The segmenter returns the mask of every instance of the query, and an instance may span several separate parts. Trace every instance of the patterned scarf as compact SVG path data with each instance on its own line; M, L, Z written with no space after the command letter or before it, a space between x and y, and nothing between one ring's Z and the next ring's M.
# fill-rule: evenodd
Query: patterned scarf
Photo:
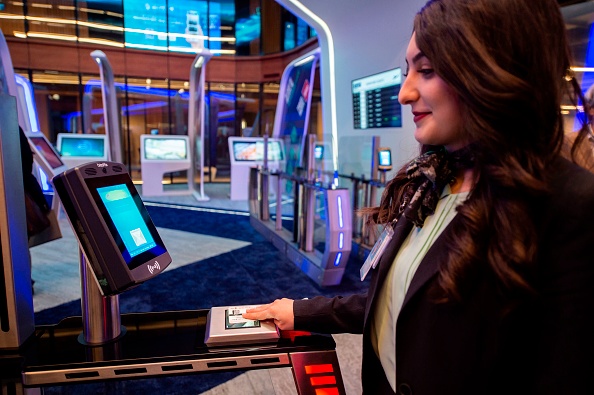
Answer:
M474 156L470 145L449 154L444 148L437 151L429 151L413 160L406 169L407 178L413 181L405 186L400 212L418 227L422 227L427 216L434 214L439 199L445 185L453 181L457 170L473 168Z

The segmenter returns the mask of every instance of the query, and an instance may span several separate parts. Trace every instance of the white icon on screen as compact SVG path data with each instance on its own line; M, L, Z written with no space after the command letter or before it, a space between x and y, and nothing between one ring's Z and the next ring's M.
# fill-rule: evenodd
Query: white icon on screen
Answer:
M140 246L146 243L147 243L147 241L142 232L140 228L136 228L138 229L131 230L130 233L136 245L136 246Z

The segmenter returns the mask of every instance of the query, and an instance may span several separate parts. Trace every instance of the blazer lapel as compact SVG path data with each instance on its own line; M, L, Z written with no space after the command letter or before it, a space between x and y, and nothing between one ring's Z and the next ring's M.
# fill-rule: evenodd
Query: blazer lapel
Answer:
M406 238L409 234L413 226L412 222L401 216L402 217L398 220L394 229L394 235L381 257L376 269L377 273L372 276L368 293L367 304L364 323L366 323L373 302L376 294L381 287L399 249Z
M409 300L430 280L438 273L440 265L447 259L447 255L449 251L446 244L447 234L451 232L452 226L460 217L456 215L432 245L419 265L415 273L405 296L401 310L405 307Z

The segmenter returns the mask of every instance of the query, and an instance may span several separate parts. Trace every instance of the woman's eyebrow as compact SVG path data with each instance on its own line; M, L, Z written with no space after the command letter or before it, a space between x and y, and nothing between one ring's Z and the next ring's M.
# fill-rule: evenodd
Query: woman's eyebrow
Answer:
M426 57L426 56L423 52L419 52L414 56L413 57L411 61L413 64L417 62L421 59Z

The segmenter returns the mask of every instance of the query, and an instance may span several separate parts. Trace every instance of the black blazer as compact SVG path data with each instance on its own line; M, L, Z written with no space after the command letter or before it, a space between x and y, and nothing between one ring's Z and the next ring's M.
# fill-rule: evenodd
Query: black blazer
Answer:
M531 283L538 293L503 311L492 282L478 284L473 298L461 304L433 303L427 292L436 280L438 269L447 257L446 235L450 232L456 217L433 244L417 269L407 293L397 322L396 357L397 393L422 395L449 394L579 394L594 393L594 175L561 158L552 174L551 195L540 207L542 216L539 220L540 247L537 274ZM375 299L397 252L412 226L405 220L400 220L393 239L373 273L368 293L342 297L295 300L294 307L296 329L327 333L363 333L362 385L365 394L393 394L370 342L370 313L375 305Z

